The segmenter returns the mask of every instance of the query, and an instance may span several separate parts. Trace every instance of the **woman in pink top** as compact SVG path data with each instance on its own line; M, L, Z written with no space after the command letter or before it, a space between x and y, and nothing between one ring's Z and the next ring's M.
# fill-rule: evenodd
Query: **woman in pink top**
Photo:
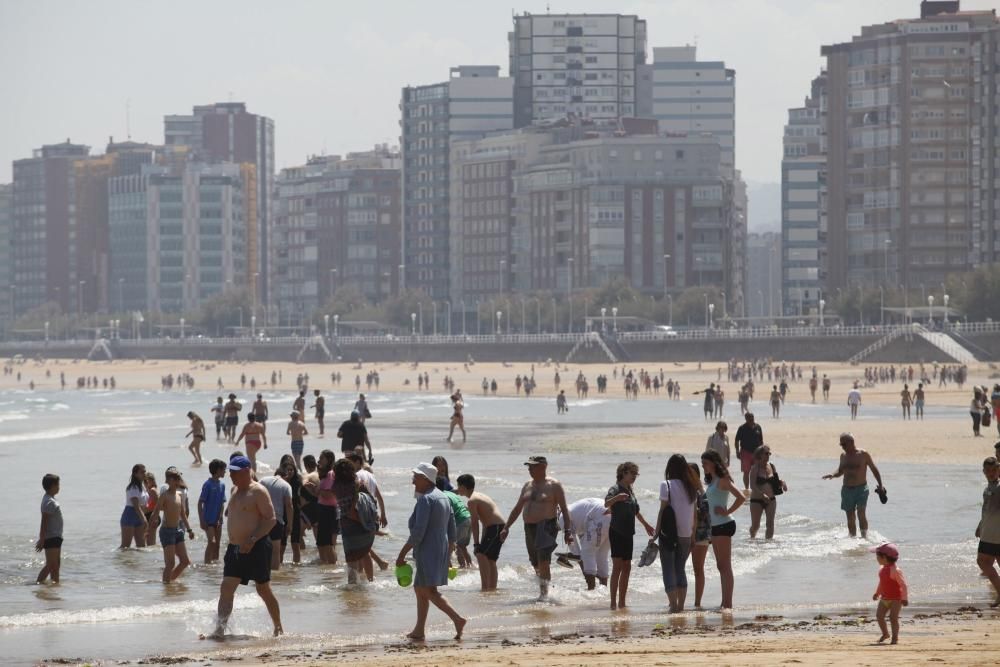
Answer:
M318 517L316 539L318 551L322 562L328 564L336 564L336 537L339 532L338 510L336 496L333 490L334 474L333 476L334 453L330 450L323 450L317 460L318 472L320 479L318 493Z

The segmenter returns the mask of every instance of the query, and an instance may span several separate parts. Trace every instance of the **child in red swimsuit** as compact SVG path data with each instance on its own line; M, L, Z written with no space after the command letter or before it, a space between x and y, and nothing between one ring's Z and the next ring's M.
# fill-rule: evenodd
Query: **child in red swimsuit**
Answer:
M874 549L878 563L882 566L879 572L879 583L872 600L879 600L876 616L882 635L877 642L881 643L890 638L885 618L888 613L891 623L891 644L898 644L899 622L899 615L902 607L908 605L908 591L906 582L902 572L895 566L899 556L897 546L891 543L885 543Z

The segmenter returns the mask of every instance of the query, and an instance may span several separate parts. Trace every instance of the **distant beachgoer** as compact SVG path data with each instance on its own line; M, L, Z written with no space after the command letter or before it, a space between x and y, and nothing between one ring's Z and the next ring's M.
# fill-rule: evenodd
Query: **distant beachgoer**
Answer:
M991 407L994 414L994 421L997 427L999 434L1000 432L1000 383L994 384L990 398Z
M155 510L158 502L159 492L155 476L152 472L146 471L144 478L144 484L148 494L148 499L143 509L147 524L145 535L145 546L152 546L157 544L157 529L160 523L159 515Z
M531 456L525 461L531 480L522 487L518 500L511 512L500 535L502 540L506 540L510 527L523 512L524 520L525 541L529 559L539 578L540 599L547 599L551 577L550 564L559 530L556 518L557 508L568 518L569 514L563 486L556 480L547 476L547 459L543 456ZM567 545L573 541L573 527L570 519L564 527L564 539Z
M192 540L195 534L186 521L184 499L181 494L181 489L186 488L180 471L171 465L165 472L166 491L160 493L155 512L162 513L162 521L159 530L159 540L163 550L164 566L162 577L163 584L175 581L190 563L185 543L185 531Z
M753 455L757 448L763 444L763 436L761 426L755 422L755 418L753 412L746 412L745 417L745 423L738 428L734 440L735 452L741 463L741 471L743 475L744 489L749 489L749 475L750 469L753 464Z
M980 431L985 405L985 398L980 388L975 387L973 397L970 403L969 413L972 419L973 431L975 437L983 437Z
M291 529L292 507L292 488L285 478L286 472L285 468L279 465L275 468L272 476L262 478L258 481L268 492L275 515L275 523L269 534L272 550L271 562L270 566L272 571L280 570L285 547L287 546L288 536Z
M305 390L300 390L299 394L293 402L292 410L304 416L305 412Z
M304 423L300 419L301 413L297 411L290 412L290 420L286 429L286 435L289 435L291 439L290 446L292 454L298 469L301 469L301 459L304 449L304 436L308 435L308 431Z
M811 402L814 403L816 402L816 392L818 387L818 383L817 378L814 376L809 379L809 387L811 398Z
M133 542L138 549L145 546L145 534L148 523L145 514L145 507L148 501L149 495L145 488L144 481L146 470L143 464L135 464L132 469L130 480L126 488L126 498L125 507L120 518L121 534L121 541L120 550L128 549Z
M314 403L311 407L315 409L315 417L318 423L320 437L324 437L325 431L325 398L321 394L320 390L316 389L314 392Z
M205 439L205 426L202 418L193 412L188 412L186 416L190 419L191 425L191 429L184 437L191 436L192 440L188 447L194 458L193 464L200 465L202 462L200 448Z
M482 592L492 591L497 589L497 563L502 545L499 535L504 527L504 518L495 502L489 497L475 490L475 478L469 474L462 474L457 479L457 494L467 498L474 552L479 566Z
M674 454L668 460L664 474L665 479L660 485L660 506L654 538L658 540L663 582L671 614L683 611L688 587L685 570L695 534L696 514L699 484L685 458L679 454ZM667 534L664 515L668 508L674 513L676 535Z
M901 400L902 418L905 420L911 418L911 411L912 397L907 384L904 384L904 389L900 392Z
M251 461L253 471L256 472L257 468L257 461L256 457L261 447L267 448L267 440L264 425L257 422L257 414L251 413L247 415L247 421L237 439L235 444L238 445L245 438L246 440L247 456Z
M255 418L255 422L260 423L266 430L266 424L269 414L269 410L267 402L263 399L262 394L257 393L256 399L251 408L251 412Z
M361 423L365 424L366 420L372 416L368 406L365 394L359 394L359 399L355 402L354 408L359 414Z
M203 559L206 564L217 562L219 558L222 528L226 498L224 479L227 466L225 462L219 459L213 459L209 465L210 477L203 484L197 507L200 527L206 533L206 546Z
M367 429L361 419L361 415L357 410L353 410L350 415L349 419L341 424L336 435L341 439L341 452L344 454L354 451L356 447L361 446L367 447L369 459L372 459L372 450L370 442L368 438Z
M450 419L450 427L449 434L446 440L450 443L456 426L458 427L462 434L462 438L463 444L466 440L466 432L464 426L464 402L460 388L449 398L452 400L453 413Z
M270 588L272 548L268 536L275 523L274 510L267 490L252 479L251 463L247 457L238 456L230 460L228 468L235 491L230 501L227 525L229 542L224 560L224 570L219 599L217 625L212 637L220 639L224 637L226 626L232 611L235 592L239 585L247 585L251 579L255 582L257 593L264 602L273 624L274 637L283 634L279 604Z
M415 641L422 641L425 637L425 626L430 604L434 604L452 620L456 630L455 638L460 639L467 621L453 608L439 591L437 587L448 584L448 565L449 543L454 542L456 535L454 518L450 502L435 486L437 470L432 464L420 463L412 471L412 482L418 499L409 520L409 537L397 556L396 566L404 566L407 553L413 550L416 569L413 581L417 604L417 617L414 629L406 636Z
M779 478L777 471L770 462L771 450L767 445L763 445L754 452L755 462L750 471L750 510L751 518L750 535L751 539L755 539L760 525L761 515L765 515L765 539L769 540L773 538L774 532L774 524L777 502L775 497L787 491L787 484Z
M916 418L922 420L924 416L925 392L923 383L919 383L917 387L914 391L914 403Z
M847 396L847 404L850 409L851 420L856 420L859 408L861 404L862 400L861 394L858 388L858 384L856 381Z
M885 494L880 473L868 452L857 448L853 435L849 433L842 433L839 442L844 451L841 455L838 469L835 473L822 476L827 480L843 476L844 480L841 492L841 508L846 514L849 533L852 538L856 536L856 518L859 525L862 539L867 537L868 523L866 515L866 508L869 495L869 488L867 482L867 472L870 467L878 485L875 492L880 495Z
M1000 463L996 457L989 457L983 461L983 473L988 483L984 489L980 521L975 532L976 537L980 540L977 551L977 563L984 576L986 576L994 587L995 598L990 607L1000 607L1000 576L995 565L1000 559ZM996 450L1000 453L1000 442Z
M723 421L719 421L713 433L707 440L706 450L717 451L727 467L730 465L730 443L727 435L728 425Z
M776 385L774 385L770 394L770 404L773 418L779 418L781 405L783 402L783 398Z
M337 561L336 544L339 527L338 511L336 495L333 489L334 477L333 469L335 461L334 453L329 450L322 450L317 460L318 484L316 494L318 499L317 512L317 522L316 543L321 561L326 564L335 565Z
M822 381L822 389L824 401L828 401L831 385L831 380L824 373Z
M225 420L224 429L226 437L228 443L233 443L236 436L236 428L239 422L239 413L242 409L242 405L236 400L236 395L231 392L228 396L228 400L224 407Z
M44 551L45 564L37 576L36 583L43 584L50 578L53 583L59 583L60 579L61 555L61 547L63 543L63 519L61 507L54 497L60 492L60 476L53 474L45 474L42 480L42 487L45 492L40 506L41 516L39 538L35 546L36 552Z
M715 402L715 383L710 383L709 387L703 390L693 392L693 395L704 394L703 410L706 421L714 418Z
M704 452L701 461L705 472L706 494L710 508L712 546L719 572L722 591L721 608L726 611L733 608L734 578L731 559L731 542L736 530L736 522L731 518L735 511L745 503L745 497L736 487L717 453L713 452ZM726 506L730 494L737 498L731 506Z
M221 440L225 421L223 398L219 396L215 405L210 408L213 415L216 431L216 437L217 441ZM220 380L220 390L221 388L221 378Z
M650 537L654 536L654 529L641 514L639 503L632 488L639 475L638 464L628 461L618 465L616 472L616 484L611 487L605 497L605 506L612 514L609 529L609 539L611 547L612 569L609 589L611 597L610 606L612 610L626 608L626 599L631 569L636 519L641 523Z
M691 557L695 580L695 596L694 609L700 609L706 580L704 568L711 539L711 513L701 480L701 471L696 463L688 463L693 474L692 481L696 483L697 490L697 498L695 502L695 511L696 523L694 533L694 540L691 550Z
M557 414L563 414L568 412L567 399L566 400L565 390L561 390L556 399L557 407Z
M899 555L897 546L887 542L874 549L878 562L881 567L879 574L879 582L872 599L879 602L876 613L876 618L882 635L877 641L881 643L890 638L889 628L886 623L885 616L889 614L891 626L891 644L897 644L899 631L899 617L902 606L908 606L908 591L907 584L902 572L896 565Z

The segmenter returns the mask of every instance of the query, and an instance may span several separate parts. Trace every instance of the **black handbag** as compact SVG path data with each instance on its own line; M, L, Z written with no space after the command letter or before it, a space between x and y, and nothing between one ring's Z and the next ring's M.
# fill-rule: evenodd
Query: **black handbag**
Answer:
M784 490L777 472L776 468L772 464L773 478L769 481L771 482L772 490L774 496L780 495L784 493Z
M677 550L679 543L676 516L672 507L669 503L669 482L668 485L668 505L662 510L661 515L659 541L661 548L671 551Z

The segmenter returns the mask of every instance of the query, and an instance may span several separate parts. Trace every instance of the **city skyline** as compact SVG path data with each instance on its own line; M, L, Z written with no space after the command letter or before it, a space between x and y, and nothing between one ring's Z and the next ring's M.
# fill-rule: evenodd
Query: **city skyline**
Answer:
M200 22L192 24L185 2L159 7L108 1L86 6L12 2L0 6L0 66L9 87L8 121L0 131L0 182L10 182L11 161L29 155L36 146L66 140L99 147L112 135L117 140L160 141L163 115L208 102L240 101L276 122L276 168L299 165L312 153L345 154L378 143L398 144L398 95L401 87L442 80L456 64L500 65L505 75L512 7L438 2L413 6L402 2L386 13L385 5L355 6L316 2L280 7L254 3L248 12L244 3L221 2L199 7ZM895 0L874 4L848 0L835 6L808 6L786 0L752 2L674 3L634 2L611 8L604 3L583 1L551 6L551 13L612 11L636 14L648 22L648 60L653 48L697 43L699 59L724 61L737 71L737 164L751 185L780 183L781 141L787 108L801 104L804 90L821 65L820 45L849 40L862 25L919 15L918 0ZM187 30L187 47L181 50L157 47L154 53L141 53L149 38L145 25L156 25L165 36ZM61 48L23 57L40 33L52 44L69 44L86 34L87 42L71 60ZM750 207L751 226L757 230L774 223ZM545 14L546 3L526 2L513 9ZM962 9L990 8L991 2L966 0ZM114 35L114 39L94 39L102 30ZM224 57L225 69L212 66Z

